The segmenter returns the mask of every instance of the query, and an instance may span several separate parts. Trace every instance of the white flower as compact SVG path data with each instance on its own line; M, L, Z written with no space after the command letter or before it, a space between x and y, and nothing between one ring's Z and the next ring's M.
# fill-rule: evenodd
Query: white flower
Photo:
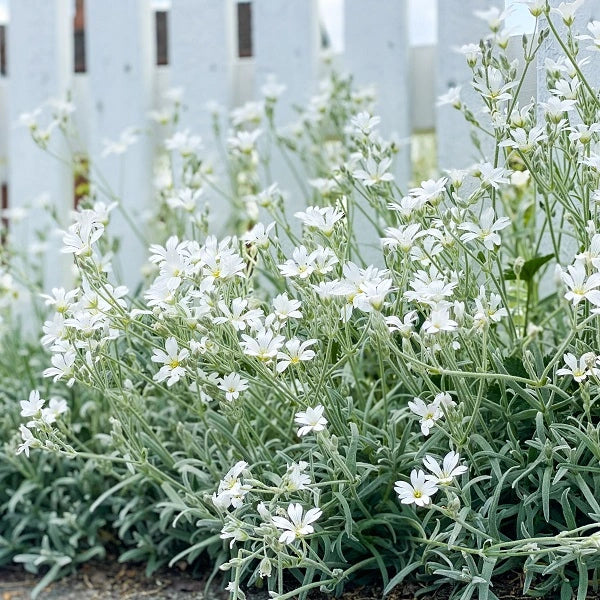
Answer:
M552 95L546 102L541 102L540 105L544 110L547 119L554 123L559 123L563 118L565 113L573 111L576 104L576 100L562 100Z
M312 525L322 514L321 510L317 508L311 508L303 515L303 507L298 503L295 504L291 503L288 507L287 512L289 519L277 516L273 516L272 520L276 527L284 530L279 539L281 543L289 544L293 542L297 539L314 532L314 528Z
M427 404L420 398L416 397L411 401L409 401L408 405L411 411L420 417L421 430L424 436L428 436L436 421L443 417L443 413L438 402L434 402Z
M477 311L473 317L474 323L477 327L481 327L490 323L498 323L504 317L508 316L508 312L506 308L500 306L502 300L500 295L491 293L488 301L484 286L481 286L479 295L475 300Z
M298 319L302 319L302 313L300 312L301 302L298 300L288 298L287 292L280 294L274 298L272 304L273 304L274 312L281 321L285 321L289 318Z
M281 488L288 492L297 491L307 489L307 486L311 484L310 476L304 472L309 466L308 462L304 461L300 461L300 462L289 465L285 474L282 479Z
M248 381L236 373L230 373L230 374L218 379L217 387L226 392L226 400L233 401L239 397L240 393L248 389Z
M78 288L68 291L63 288L52 288L52 295L41 294L40 297L44 298L46 306L54 306L54 310L58 313L66 313L72 306L79 292Z
M350 122L356 133L369 137L372 131L380 122L381 118L378 116L371 116L369 112L363 111L351 118Z
M190 134L189 130L177 132L165 141L165 148L170 151L177 151L184 157L190 156L202 148L202 140L200 136Z
M594 365L598 364L599 358L592 352L586 352L578 360L574 354L570 353L566 353L563 357L565 363L565 367L556 370L556 376L572 376L574 380L580 383L584 381L590 375L597 375L599 371Z
M399 332L404 337L410 337L414 330L414 326L418 320L417 312L413 310L408 312L403 318L402 320L396 316L389 316L384 319L390 333Z
M385 234L389 237L381 238L382 245L391 249L399 249L404 252L408 252L419 238L425 235L428 232L422 231L419 223L413 223L413 224L397 227L389 227L385 229Z
M279 265L278 267L284 277L298 277L301 279L306 279L312 274L315 268L314 264L315 256L314 252L310 254L304 245L295 248L293 252L293 258L287 260L283 265Z
M579 7L583 4L585 0L576 0L572 2L562 2L556 7L551 9L551 11L560 15L565 25L569 26L573 24L575 18L575 14Z
M372 156L369 156L366 161L365 165L365 169L359 169L353 172L353 177L361 181L365 187L373 186L383 182L389 182L394 180L394 176L388 172L392 162L392 159L388 157L383 158L378 164Z
M454 478L468 471L467 466L459 466L460 457L458 453L451 451L444 457L442 466L432 457L427 454L423 460L424 465L433 475L426 475L426 479L437 485L447 485L451 483Z
M256 328L260 326L260 319L263 314L262 309L256 309L246 310L248 303L248 299L236 298L232 301L231 310L222 299L218 303L218 308L224 316L212 318L215 324L229 323L238 331L242 331L246 329L247 325L252 328Z
M474 43L469 43L456 48L456 51L465 56L467 63L470 67L474 67L482 55L481 49L479 45Z
M53 397L49 400L49 404L47 408L42 409L41 420L48 425L54 423L62 413L63 414L68 411L68 406L66 400L62 398L57 397Z
M440 303L433 306L428 317L424 322L422 328L423 331L428 334L436 334L445 331L449 332L454 331L458 328L458 323L450 318L450 306L446 303Z
M512 99L512 94L508 92L517 85L516 81L505 83L501 71L492 66L488 66L484 73L475 75L473 81L473 87L483 96L495 101L503 101Z
M30 454L30 448L39 445L38 439L37 441L31 432L28 428L21 424L19 427L20 435L21 433L22 443L18 447L16 452L17 456L23 452L28 458Z
M439 490L433 481L428 481L423 470L413 470L410 476L411 482L395 481L395 490L402 504L414 504L421 507L429 505L431 501L431 497Z
M487 22L490 29L495 33L500 27L508 14L506 10L501 12L497 6L493 6L485 10L475 10L474 13L477 17Z
M450 104L457 109L461 107L461 97L460 99L461 86L453 86L448 88L447 92L439 96L436 102L437 106L442 106Z
M277 335L270 329L262 329L256 332L256 337L254 338L246 334L242 334L243 341L240 343L246 355L255 357L262 361L267 362L276 357L279 350L283 344L285 338L281 335Z
M574 264L567 267L567 272L562 272L561 276L564 283L569 288L564 297L569 301L571 301L573 306L577 306L581 300L586 299L596 305L600 305L600 291L596 289L600 286L600 273L594 273L587 278L585 265L584 261L576 260Z
M295 418L295 422L303 426L299 428L297 433L300 437L312 432L316 432L323 431L328 422L326 418L323 416L324 412L324 407L319 404L313 408L309 407L304 411L296 413Z
M587 39L592 40L593 44L586 49L589 49L599 51L600 49L600 21L594 20L587 24L587 28L592 35L584 35L576 36L580 39Z
M187 359L190 352L186 349L179 350L177 342L174 337L169 337L165 343L165 351L158 349L154 349L151 361L158 363L163 363L163 365L153 378L155 381L160 382L167 380L167 386L170 387L186 376L186 371L181 363Z
M53 366L44 370L43 375L45 377L53 377L54 383L60 379L67 379L67 386L71 387L75 383L74 374L74 365L76 357L75 350L70 349L62 353L56 353L51 358L51 363Z
M447 410L456 406L456 403L448 392L440 392L434 397L433 404L437 405L438 407L443 408Z
M92 255L92 245L104 234L104 226L99 219L97 214L92 210L86 209L76 214L76 222L69 226L68 231L63 234L63 242L64 246L60 251L64 253L72 253L77 256L87 257Z
M490 207L483 211L478 223L468 222L459 225L459 229L468 232L461 235L461 240L465 242L477 239L481 241L488 250L494 250L495 246L501 245L501 239L497 232L505 228L510 225L510 219L503 217L495 220L494 208Z
M283 94L287 88L284 84L278 83L274 75L270 74L267 78L267 81L261 87L261 92L265 99L273 102L279 98Z
M547 4L547 0L520 0L521 3L525 4L528 8L531 15L537 18L543 13L546 8Z
M251 486L243 483L240 476L245 469L249 466L245 461L239 461L230 469L219 484L217 492L213 494L212 499L213 504L219 508L225 509L229 507L238 508L243 504L244 496L251 490Z
M269 236L276 223L272 222L266 226L262 223L258 223L250 230L241 236L241 239L249 244L255 245L261 248L265 249L269 247L270 241Z
M297 212L293 215L300 220L308 227L318 229L328 236L333 232L336 223L344 217L344 213L331 206L325 207L310 206L303 212Z
M490 162L483 162L485 163L480 163L475 166L473 171L473 175L480 178L483 184L489 185L495 189L498 189L501 184L506 184L510 183L510 179L508 177L509 171L501 167L494 167Z
M547 139L544 128L537 126L529 130L529 132L520 127L510 130L511 139L505 140L499 144L502 147L508 147L522 151L523 153L527 153L534 149L538 144Z
M29 395L29 400L20 401L21 411L21 416L26 417L36 417L40 414L44 404L45 404L45 399L40 398L40 394L38 390L32 390Z
M135 143L139 137L137 131L133 128L129 127L122 131L117 141L111 141L104 138L103 143L104 147L100 156L105 157L111 155L120 155L125 153L129 147Z
M285 343L286 352L278 351L277 358L278 362L276 368L277 372L281 373L287 369L290 365L296 366L301 362L312 360L315 356L315 352L309 348L319 340L313 339L307 340L303 342L296 338L293 338Z
M261 129L256 129L250 132L246 131L237 131L235 135L227 139L227 143L232 150L237 153L251 155L255 149L256 142L258 138L262 133Z

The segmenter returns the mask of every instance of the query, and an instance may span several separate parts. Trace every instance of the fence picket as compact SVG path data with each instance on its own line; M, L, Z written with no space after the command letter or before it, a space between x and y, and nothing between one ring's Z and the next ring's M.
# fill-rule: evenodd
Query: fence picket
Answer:
M148 129L148 112L152 107L155 49L154 23L150 0L92 0L86 4L87 44L87 56L89 87L93 110L90 136L91 178L98 187L121 198L122 206L128 217L116 210L111 222L111 232L122 239L122 257L127 257L127 262L114 268L120 269L123 281L131 287L139 282L139 271L146 254L146 243L138 238L144 234L140 216L151 200L152 145L141 138L129 148L125 154L102 156L106 140L117 141L125 129L131 127L139 131L143 138ZM129 219L136 223L139 236L133 234Z
M71 83L73 67L72 30L72 3L67 0L12 0L10 4L10 27L7 52L8 58L8 156L9 202L12 209L30 208L30 218L23 220L13 219L10 224L10 234L18 250L26 254L30 251L32 244L38 241L36 230L47 235L48 250L43 264L44 284L46 288L66 283L69 273L67 258L59 254L60 238L55 234L56 226L38 203L42 194L47 194L48 201L64 227L68 223L73 195L72 173L69 167L37 148L27 127L19 125L19 115L32 111L52 98L64 99ZM58 132L54 129L49 144L49 150L63 157L67 154ZM45 128L49 120L41 116L40 128Z
M456 51L461 45L472 43L478 44L480 39L490 33L486 22L474 15L475 10L485 10L494 6L504 9L504 0L438 0L438 26L437 67L435 77L438 96L447 92L450 87L461 85L461 99L476 115L482 106L482 102L470 84L472 77L464 56ZM439 168L464 168L480 159L474 146L469 140L470 126L459 112L449 105L436 108L436 127Z
M207 101L215 101L227 108L231 108L233 83L234 39L234 6L232 0L176 0L172 6L169 17L170 84L175 87L182 87L184 92L183 101L185 108L181 116L181 125L200 135L208 142L211 138L211 116L206 107Z
M537 99L542 102L547 101L550 95L546 82L546 68L545 64L547 59L555 61L564 54L559 43L551 34L545 39L537 57ZM558 245L561 255L561 264L571 261L573 256L579 252L576 239L569 234L574 224L562 221L562 211L558 204L553 225L558 241ZM593 42L579 41L579 49L578 62L585 60L590 61L582 67L582 71L588 82L597 89L600 84L600 54L588 48ZM600 6L598 2L587 1L577 9L573 29L580 33L588 33L586 28L588 21L600 19ZM546 254L554 252L550 234L546 234L543 238L540 248L540 254ZM559 14L551 13L550 17L560 34L566 36L567 29ZM549 274L544 282L546 291L551 292L554 286L551 281L551 274ZM558 7L560 2L556 0L548 0L552 8ZM540 113L539 118L543 120L544 116ZM548 25L544 21L541 25Z
M375 85L377 96L376 113L381 116L381 129L386 132L386 137L394 137L399 141L400 150L395 161L397 167L396 174L399 185L405 189L410 176L410 137L411 133L409 91L409 49L407 23L407 2L391 2L387 0L372 0L368 2L361 0L345 0L345 42L344 63L359 85Z

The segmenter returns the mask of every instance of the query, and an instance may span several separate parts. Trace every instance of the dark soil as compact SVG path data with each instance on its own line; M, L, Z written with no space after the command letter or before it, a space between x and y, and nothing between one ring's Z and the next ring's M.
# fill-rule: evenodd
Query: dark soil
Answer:
M196 579L182 570L162 570L149 577L145 575L143 566L120 564L116 562L84 564L77 573L52 584L39 594L38 600L227 600L227 593L218 594L218 585L213 586L209 593L205 595L205 581ZM29 600L31 592L39 580L39 576L31 574L16 566L0 568L0 600ZM450 590L442 588L434 593L424 593L418 584L407 584L394 589L385 600L448 600ZM530 600L532 596L523 596L521 592L523 584L522 577L517 574L509 574L494 582L493 590L500 600ZM358 586L344 593L340 600L382 600L382 588ZM268 593L247 593L248 600L268 600ZM310 600L332 600L331 596L315 593L309 596ZM588 594L588 600L600 600L600 593ZM555 600L555 596L545 600Z

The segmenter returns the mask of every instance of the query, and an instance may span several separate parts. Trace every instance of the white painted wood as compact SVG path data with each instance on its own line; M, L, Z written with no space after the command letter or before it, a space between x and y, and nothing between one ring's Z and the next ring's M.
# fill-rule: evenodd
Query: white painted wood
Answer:
M275 111L275 124L278 128L298 120L293 105L304 105L310 96L316 91L319 72L320 39L318 21L318 8L316 0L304 0L300 2L285 0L254 0L252 7L252 31L254 62L254 78L255 98L261 97L260 89L270 77L287 87L278 100ZM288 195L286 206L289 214L303 209L309 200L293 175L280 149L270 148L270 168L273 178ZM264 152L269 143L265 134L259 141L259 151ZM291 225L299 232L301 224L294 218ZM289 155L290 160L298 164L296 157Z
M86 5L86 28L87 66L92 107L90 141L90 150L92 165L92 179L96 185L121 199L122 206L136 226L140 235L144 236L144 224L141 216L151 201L152 146L145 137L149 127L148 112L152 107L155 54L155 36L154 17L149 0L87 0ZM120 254L122 264L115 264L115 269L120 269L120 279L132 288L140 279L140 269L146 257L147 246L132 230L132 226L120 212L115 212L111 222L110 232L120 238L123 250ZM123 155L102 156L105 140L116 141L125 129L130 127L140 130L140 139Z
M545 63L546 59L556 60L565 55L556 39L551 32L540 49L537 58L537 99L542 102L547 100L550 95L546 82L546 74ZM563 266L572 262L579 249L576 239L572 233L572 225L566 223L561 230L560 222L561 218L561 209L559 208L553 223L556 235L560 237L559 249L560 253L559 261ZM590 50L586 47L592 45L591 41L584 40L579 42L579 48L578 63L587 58L589 63L582 67L582 71L588 82L597 90L600 85L600 53ZM588 21L600 19L600 2L589 0L579 7L575 15L575 21L572 27L575 32L579 34L588 33L587 28ZM550 18L561 36L566 36L566 28L559 14L551 13ZM543 237L540 249L541 254L548 254L553 252L553 247L549 233ZM549 293L555 290L552 274L548 273L543 282L543 291ZM556 0L549 0L550 7L556 7L561 3ZM547 25L543 16L542 27ZM539 118L544 119L543 115L540 110Z
M206 107L206 102L215 101L227 108L231 108L233 91L233 66L236 49L234 43L234 3L230 0L174 0L169 15L169 42L170 86L184 88L182 119L181 124L195 133L200 134L207 142L212 140L211 116Z
M409 49L407 23L408 17L408 3L388 0L345 0L345 64L359 85L374 85L377 92L376 112L381 116L380 130L385 133L385 137L393 137L398 139L400 150L395 160L397 183L405 190L410 176L410 143L409 60Z
M10 18L7 53L9 74L8 107L9 201L11 208L31 208L30 219L11 223L10 236L19 252L27 253L31 245L37 241L36 230L42 231L48 238L48 247L43 264L44 286L48 288L65 283L69 276L68 259L59 253L61 238L56 235L56 226L37 202L42 194L47 193L49 202L64 226L68 224L69 211L73 204L73 180L70 168L38 148L32 140L28 128L19 125L19 115L24 112L30 112L51 98L64 99L71 83L73 67L73 38L72 9L70 0L12 0L10 4ZM67 158L67 150L61 142L60 134L55 131L50 140L49 149L60 156ZM45 110L45 116L40 117L40 128L48 125L49 118Z
M478 44L480 39L490 33L487 24L474 14L474 10L484 10L494 6L504 9L504 0L438 0L438 26L437 67L434 75L438 96L446 92L450 87L462 85L461 97L466 104L476 115L481 109L482 103L476 92L471 87L472 73L463 55L454 50L464 44L473 43ZM465 168L479 159L474 146L470 141L470 126L459 112L450 105L445 105L437 108L436 126L438 154L438 165L441 169L448 168Z
M293 104L303 104L316 89L320 47L317 0L292 1L288 0L255 0L253 4L252 23L255 66L255 87L258 92L269 76L274 75L277 81L286 85L286 90L279 100L276 113L277 124L287 124L294 116Z
M5 77L0 76L0 184L8 181L8 158L9 154L8 143L8 118L7 95L7 91L8 83Z

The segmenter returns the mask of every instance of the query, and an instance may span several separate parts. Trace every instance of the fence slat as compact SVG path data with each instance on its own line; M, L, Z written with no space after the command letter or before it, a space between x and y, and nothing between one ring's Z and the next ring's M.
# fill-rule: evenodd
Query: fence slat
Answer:
M462 85L461 98L476 115L482 106L482 102L470 84L472 77L464 56L454 50L460 46L470 43L478 44L480 39L490 32L486 22L474 15L474 10L485 10L495 6L503 10L505 0L438 0L438 33L436 81L437 95L445 94L450 87ZM459 112L449 105L436 108L436 124L438 157L438 167L443 168L465 168L477 160L476 150L469 137L470 126Z
M286 93L279 99L276 118L279 124L287 123L294 117L293 104L302 105L314 91L318 77L318 65L320 45L317 4L316 0L291 1L287 0L254 0L252 21L255 64L255 87L258 91L270 75L274 75L277 81L286 85Z
M30 112L51 98L64 99L71 83L73 67L72 3L67 0L11 0L10 5L10 19L8 37L8 109L9 201L11 208L24 208L31 205L30 218L20 222L15 221L10 224L10 235L20 251L26 252L37 239L35 229L48 234L48 249L43 270L45 288L62 284L68 279L67 258L59 254L60 237L51 234L57 229L47 214L35 201L44 193L49 194L49 201L63 225L67 224L69 211L72 207L72 174L69 168L38 148L31 138L28 128L19 125L19 116L24 112ZM60 135L55 131L48 146L50 150L64 157L66 153L60 142ZM42 121L39 126L46 127L48 122Z
M381 117L381 130L385 132L385 137L396 137L400 144L400 150L395 162L397 166L396 174L399 185L406 188L410 175L410 133L411 135L409 92L409 46L407 24L407 2L394 2L387 0L345 0L345 64L359 85L375 85L378 99L376 111Z
M546 72L545 63L547 58L555 61L560 57L564 57L564 53L555 37L551 33L544 41L538 53L537 60L537 100L544 103L551 95L546 82ZM588 82L597 90L600 85L600 53L586 48L592 45L591 41L581 40L579 46L578 63L585 59L590 61L582 67L582 71ZM576 10L573 31L579 34L588 34L587 27L588 22L600 19L600 3L593 1L587 1ZM569 235L562 235L559 247L561 253L560 261L563 266L571 262L579 250L576 239ZM565 38L567 29L559 14L551 13L550 18L561 36ZM553 252L553 247L549 233L542 238L540 249L540 254L548 254ZM559 232L561 228L562 211L557 209L554 221L555 232ZM550 273L544 282L545 288L548 292L554 291ZM554 8L559 6L560 2L556 0L549 0L549 5ZM567 223L562 228L567 231L574 226ZM542 25L548 25L543 17ZM539 117L542 121L545 117L540 113ZM571 116L572 122L577 120Z
M170 83L175 87L182 87L184 91L183 102L186 107L181 116L182 126L202 136L206 142L212 139L211 130L211 116L205 105L209 101L215 101L227 108L231 107L233 87L234 35L234 8L232 0L174 0L169 17L169 29Z
M88 73L92 107L90 141L91 170L92 181L102 189L107 187L122 200L122 207L138 226L139 233L143 234L144 225L138 216L149 206L152 192L152 145L144 137L148 127L148 112L152 107L155 49L155 35L153 14L149 0L92 0L86 3L86 33ZM115 210L110 231L121 238L122 264L114 264L120 280L132 287L140 280L139 270L146 255L146 244L135 235L123 214ZM140 131L142 137L127 150L126 154L102 156L105 140L116 141L128 126Z

